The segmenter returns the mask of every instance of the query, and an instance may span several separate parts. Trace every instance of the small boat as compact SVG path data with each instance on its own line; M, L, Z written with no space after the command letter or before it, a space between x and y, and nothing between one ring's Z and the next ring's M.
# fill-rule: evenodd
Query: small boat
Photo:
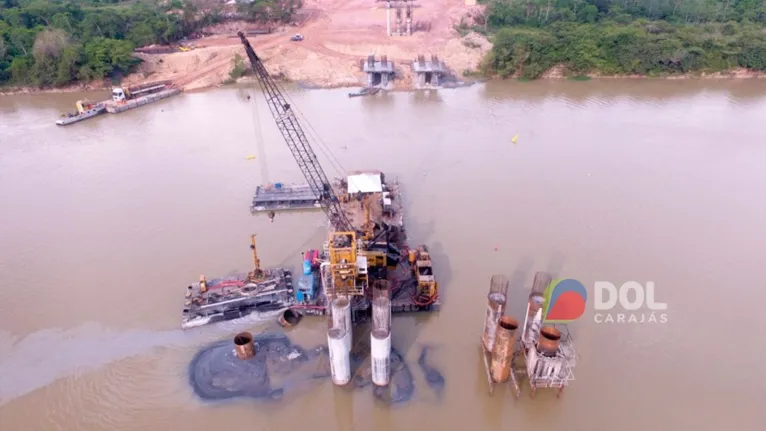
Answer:
M78 101L76 105L78 109L76 112L62 115L62 118L56 121L57 125L63 126L75 123L95 116L105 112L106 108L105 104L101 103L92 104L92 103L85 101Z
M373 95L377 94L380 90L380 88L376 87L365 87L359 91L350 93L349 92L348 97L357 97L369 95Z

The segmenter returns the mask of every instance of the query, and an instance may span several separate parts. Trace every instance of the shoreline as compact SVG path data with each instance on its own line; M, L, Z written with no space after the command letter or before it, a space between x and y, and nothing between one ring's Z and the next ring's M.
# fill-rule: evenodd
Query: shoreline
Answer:
M564 73L561 67L553 67L547 71L540 77L525 82L559 80L580 81L579 77L586 77L581 81L604 80L703 80L733 80L766 79L766 72L741 68L737 68L721 72L703 72L661 76L626 74L628 75L606 75L598 72L576 75ZM56 88L14 87L0 88L0 96L10 96L36 94L55 94L89 92L110 92L112 87L104 82L99 83L75 84ZM293 84L305 90L321 90L362 87L362 84L341 80L337 82L315 82L311 80L295 80L285 79L281 76L272 76L281 82ZM439 87L435 89L451 89L465 87L480 83L485 83L489 81L520 80L518 76L512 76L503 78L496 75L488 76L477 74L458 79L464 84ZM185 92L205 91L237 84L256 84L256 79L251 76L240 77L234 84L228 84L223 81L201 86L185 87L181 89ZM406 92L418 91L419 89L406 85L396 85L387 91Z

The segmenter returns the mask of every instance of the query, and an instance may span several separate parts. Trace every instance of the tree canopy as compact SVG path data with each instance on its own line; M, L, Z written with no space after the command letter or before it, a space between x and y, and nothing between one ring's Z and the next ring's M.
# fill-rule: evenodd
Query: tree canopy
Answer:
M42 87L66 85L75 81L85 81L119 76L141 61L131 55L135 47L158 43L163 44L171 43L198 31L205 26L219 22L223 17L218 6L201 10L190 0L0 0L0 85L7 84ZM261 20L259 13L268 14L268 19L287 20L301 4L299 0L257 0L252 3L245 3L249 19Z
M721 71L738 67L766 71L766 1L762 0L489 0L484 29L493 34L493 48L485 60L484 67L487 72L507 76L516 75L527 78L536 78L552 66L562 64L574 75L597 71L607 74L638 74L655 75L709 71Z

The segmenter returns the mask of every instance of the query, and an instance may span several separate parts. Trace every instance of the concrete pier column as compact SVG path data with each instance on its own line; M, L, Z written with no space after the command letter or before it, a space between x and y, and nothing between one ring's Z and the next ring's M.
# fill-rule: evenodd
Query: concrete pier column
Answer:
M333 328L338 328L344 330L344 343L346 347L346 354L350 353L352 342L352 333L351 310L350 301L346 298L337 298L332 303L332 310Z
M378 328L371 331L371 376L373 384L377 386L385 386L389 384L390 380L390 362L391 340L391 333L390 329Z
M341 386L348 384L351 379L350 356L346 346L346 335L344 330L340 328L333 328L328 331L327 337L330 361L331 377L334 384Z
M373 384L377 386L385 386L389 384L391 372L390 367L391 337L391 300L386 296L381 296L374 299L372 305L372 319L371 344L371 376Z
M391 6L390 2L386 2L386 30L387 36L391 36Z

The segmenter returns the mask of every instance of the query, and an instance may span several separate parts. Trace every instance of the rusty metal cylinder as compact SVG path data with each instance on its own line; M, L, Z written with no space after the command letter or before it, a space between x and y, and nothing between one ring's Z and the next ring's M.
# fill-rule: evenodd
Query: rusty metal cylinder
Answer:
M559 330L551 326L545 326L540 329L540 335L538 341L538 350L542 355L551 357L556 355L560 345L561 333Z
M508 381L512 369L512 361L516 338L516 332L519 326L518 322L515 318L508 316L503 316L498 323L494 347L492 354L491 367L491 376L494 381L499 383Z
M507 277L500 275L494 275L491 279L490 291L488 295L488 299L482 341L483 346L488 352L492 352L495 340L496 329L499 321L505 310L507 299L507 291L509 283Z
M286 328L294 326L299 323L302 317L299 313L291 309L287 309L279 316L278 320L278 324L283 327Z
M243 360L250 359L255 356L255 348L252 334L249 332L241 332L234 337L235 352L238 359Z

